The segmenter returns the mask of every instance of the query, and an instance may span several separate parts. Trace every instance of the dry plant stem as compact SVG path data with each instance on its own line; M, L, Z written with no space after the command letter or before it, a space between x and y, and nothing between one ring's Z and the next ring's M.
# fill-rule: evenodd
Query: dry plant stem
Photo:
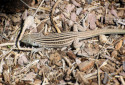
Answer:
M2 43L1 45L0 43L0 47L12 45L15 45L15 43Z
M40 52L38 52L41 57L45 56Z
M97 69L96 71L85 75L83 76L88 79L88 80L92 78L91 77L96 75L98 73ZM102 72L99 68L99 72L102 73ZM96 77L97 79L97 76Z
M37 9L32 7L31 7L22 0L19 0L29 8L33 9Z
M21 40L26 29L26 27L24 26L21 33L17 42L17 48L20 49L21 49L19 42Z
M17 49L19 48L13 48L13 50L17 50L24 51L32 51L34 49L30 48L23 48Z
M53 16L55 9L61 0L58 0L55 4L53 8L51 13L51 17L52 23L56 29L58 33L61 33L60 29L59 29L53 19Z
M100 78L100 68L98 67L98 63L96 63L97 69L98 81L98 85L101 85Z
M44 1L45 0L42 0L42 1L34 14L33 16L34 18L39 9L42 5Z
M120 71L124 70L123 69L123 66L122 66L118 69L117 70L115 74L116 74L116 75L120 73Z
M42 23L47 21L51 19L49 18L47 18L45 19L39 22L41 23L37 24L37 26L35 27L37 27ZM53 18L55 19L60 16L56 16L56 17Z
M69 67L72 67L72 64L68 58L64 56L64 58L63 56L64 60L68 63Z
M5 39L8 40L9 40L7 37L0 33L0 36Z
M29 8L32 9L37 10L37 8L31 7L22 0L19 0ZM40 7L39 9L43 10L50 11L50 8L44 7Z
M2 55L0 55L0 59L4 58L6 56L12 52L12 48L10 51Z
M117 10L125 10L125 8L117 8Z
M125 85L125 80L124 82L123 76L120 76L121 81L123 85Z
M114 42L112 42L113 45L117 43L121 40L125 39L125 37L121 37L119 38Z
M123 76L115 76L116 78L120 78L122 83L122 85L125 85L125 80L124 82Z

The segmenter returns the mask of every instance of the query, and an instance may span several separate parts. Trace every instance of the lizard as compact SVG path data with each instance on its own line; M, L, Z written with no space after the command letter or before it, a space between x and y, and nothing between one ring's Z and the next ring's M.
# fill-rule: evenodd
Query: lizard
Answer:
M40 48L59 48L66 47L72 44L75 40L76 39L82 40L97 36L104 34L125 34L125 30L119 29L99 29L97 30L93 30L81 32L68 32L56 33L52 33L48 35L45 36L45 35L39 33L35 33L24 35L25 36L21 39L21 43L22 42L26 44L34 46L38 46ZM79 45L78 43L75 44Z

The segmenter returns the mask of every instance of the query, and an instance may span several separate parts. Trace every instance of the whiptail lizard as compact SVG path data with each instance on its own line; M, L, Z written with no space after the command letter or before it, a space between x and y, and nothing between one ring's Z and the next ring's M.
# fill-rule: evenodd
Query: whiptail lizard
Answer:
M119 29L101 29L97 30L88 31L80 32L72 32L56 33L50 34L46 36L43 35L39 33L35 33L26 35L22 38L21 42L26 43L24 44L29 44L33 46L36 46L46 48L54 48L65 47L71 45L76 38L80 39L80 40L89 38L103 34L125 34L125 30Z

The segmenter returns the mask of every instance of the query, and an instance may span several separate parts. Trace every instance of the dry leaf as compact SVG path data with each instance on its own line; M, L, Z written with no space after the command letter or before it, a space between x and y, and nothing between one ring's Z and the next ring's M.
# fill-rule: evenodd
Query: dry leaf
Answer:
M117 57L118 53L115 49L111 54L112 57Z
M23 66L24 64L28 63L28 62L27 58L25 54L21 54L19 57L18 62L19 65Z
M31 27L36 28L36 25L34 21L34 17L32 16L28 16L25 20L24 24L24 28L30 29L29 28Z
M79 15L82 11L84 9L80 8L77 8L76 10L76 14Z
M115 46L115 50L119 50L121 48L123 40L120 40Z
M82 71L86 71L91 68L93 67L94 63L94 61L87 61L83 62L78 65L81 72Z
M75 76L78 82L80 82L80 85L90 85L90 83L87 78L84 77L84 73L79 71L77 71Z
M15 23L22 21L21 20L20 16L18 15L20 14L15 14L17 15L11 16L11 20Z
M41 85L42 81L43 80L37 79L35 79L34 84L35 85Z
M71 20L76 22L76 15L74 11L72 14L71 12Z
M24 78L21 79L24 80L29 81L33 81L36 76L37 75L33 72L28 73Z
M115 7L112 7L111 12L111 14L115 16L116 17L118 17L117 12L114 8Z
M70 52L67 52L68 57L72 59L75 59L76 57L76 56L72 51L68 51Z
M119 54L125 55L125 47L123 47L125 46L121 47L119 51L121 53Z
M71 13L71 12L74 8L75 6L71 4L68 4L66 7L66 11L67 13Z
M74 22L72 20L68 20L68 24L70 27L73 26Z
M96 17L94 13L90 13L88 16L88 22L90 26L90 29L95 29L96 27Z
M105 23L108 24L114 24L114 20L113 22L114 19L114 16L112 15L110 14L112 13L110 13L106 15L105 18Z
M99 35L99 38L100 42L104 44L104 43L109 44L110 44L110 43L105 35Z
M10 82L10 75L9 70L4 70L3 75L4 79L6 83L9 82Z
M80 7L81 5L77 2L75 0L71 0L74 5Z
M120 10L118 13L118 17L125 17L125 13L124 10Z
M77 64L80 64L81 62L81 60L77 58L75 60Z

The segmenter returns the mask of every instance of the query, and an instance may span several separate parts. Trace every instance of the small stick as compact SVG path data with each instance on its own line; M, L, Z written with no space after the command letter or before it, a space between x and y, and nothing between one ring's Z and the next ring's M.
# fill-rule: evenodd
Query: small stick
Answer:
M37 27L42 23L47 21L51 19L49 18L45 18L47 19L42 19L44 20L40 21L39 25L38 23L37 26L35 27ZM55 19L60 16L57 16L52 19Z
M0 47L11 45L15 45L15 43L2 43L1 45L0 43Z
M29 8L33 9L37 9L35 8L31 7L26 3L22 0L19 0Z
M23 48L17 49L19 48L13 48L13 50L17 50L26 51L32 51L34 49L30 48Z
M51 14L51 17L52 23L56 29L58 33L61 33L60 29L58 27L54 21L53 18L53 16L55 9L61 0L58 0L53 7Z
M125 10L125 8L117 8L117 10Z
M44 0L42 0L42 1L34 14L33 17L35 17L35 16L42 4L43 4Z

